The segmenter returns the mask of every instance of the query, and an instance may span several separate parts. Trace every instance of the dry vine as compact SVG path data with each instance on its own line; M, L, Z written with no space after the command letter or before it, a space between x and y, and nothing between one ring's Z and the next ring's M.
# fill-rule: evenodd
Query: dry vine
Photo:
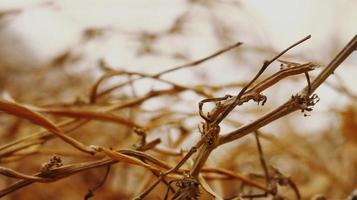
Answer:
M271 59L265 62L256 75L235 95L216 97L212 91L223 89L225 86L218 87L212 86L186 86L169 81L162 78L164 74L173 73L179 70L195 67L228 51L238 47L243 43L237 43L220 50L204 58L154 74L150 74L128 71L116 71L108 69L103 65L108 71L93 84L88 100L80 103L76 102L68 105L25 105L9 100L0 100L0 110L9 114L14 115L21 119L26 119L46 129L0 146L0 163L11 163L31 155L45 153L43 146L51 140L58 138L74 148L69 151L65 147L53 152L63 155L80 156L93 160L84 162L69 164L63 164L60 157L54 156L47 162L42 165L38 172L29 175L8 167L0 167L0 173L8 178L21 179L0 190L0 198L37 182L44 183L56 181L93 168L106 167L107 170L103 179L84 196L85 200L91 198L96 190L104 185L109 173L110 166L118 162L141 167L149 171L157 178L153 181L149 180L150 185L144 184L144 190L134 199L145 199L161 181L166 187L160 198L177 200L190 199L197 199L203 193L202 189L216 199L222 199L206 181L210 180L229 179L241 181L242 187L241 192L225 199L250 199L271 196L275 199L283 199L284 195L279 192L279 186L288 186L294 193L296 199L302 199L302 195L294 181L267 163L260 140L264 136L258 131L262 127L295 111L310 112L319 99L315 91L357 47L356 35L335 58L314 79L310 80L309 72L316 69L317 65L311 62L302 64L284 61L280 61L288 66L260 81L260 77L269 66L289 50L310 38L309 35L289 47ZM261 93L274 86L284 78L304 74L307 81L307 86L297 94L293 95L287 102L254 121L228 133L221 133L220 125L235 108L252 100L264 106L268 98ZM212 152L219 147L242 138L250 133L254 133L256 141L260 164L263 170L263 174L242 175L231 170L215 167L205 167L206 162ZM145 114L146 110L140 110L140 105L149 100L163 96L173 96L185 91L190 91L205 98L198 104L199 110L198 114L192 113L175 113L158 110L159 115L151 118L151 123L142 123L134 117L123 117L122 110L136 109ZM132 149L127 149L97 145L89 145L81 141L70 134L92 121L102 121L116 123L124 130L134 133L139 140ZM182 136L187 130L180 124L178 119L187 118L199 115L203 121L199 127L201 139L195 143L187 153L173 149L160 147L161 139L147 140L150 132L163 125L161 120L173 118L167 124L174 124L180 128ZM124 87L131 86L137 81L145 78L164 83L172 87L168 89L153 90L142 96L133 95L122 101L107 101L107 97L114 91ZM129 81L100 90L104 81L115 76L126 76L130 77ZM204 111L205 103L212 103L216 106L209 112ZM193 165L187 165L187 161L193 157ZM177 159L177 163L173 164L167 158ZM16 122L11 130L15 130L20 125ZM246 187L251 188L253 192L246 192ZM173 147L177 146L183 141L178 141ZM147 152L156 152L155 156ZM330 174L326 168L325 173Z

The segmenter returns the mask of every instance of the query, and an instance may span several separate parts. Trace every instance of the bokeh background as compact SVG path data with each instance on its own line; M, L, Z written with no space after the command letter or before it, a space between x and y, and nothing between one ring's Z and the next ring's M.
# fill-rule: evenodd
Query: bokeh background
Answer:
M322 66L311 74L312 78L332 59L357 32L357 2L353 0L293 0L251 1L217 0L165 0L142 1L110 0L99 1L89 0L66 1L0 0L0 86L1 98L13 100L20 103L42 107L74 105L74 101L85 104L92 85L108 70L127 70L151 74L204 57L222 48L240 41L242 46L191 69L186 69L165 75L163 79L187 86L208 84L218 86L233 83L238 87L221 88L213 93L217 96L239 93L240 85L250 80L265 60L272 58L279 52L309 34L313 37L287 53L281 59L301 63L314 62ZM321 99L307 118L298 111L261 129L266 138L262 140L267 162L294 180L300 189L303 199L311 199L321 194L328 199L345 199L357 186L357 114L356 94L357 56L354 52L316 92ZM8 195L3 199L82 199L89 188L101 179L105 169L94 169L57 182L48 184L37 183ZM245 174L262 173L253 137L249 136L218 149L210 157L207 166L222 167ZM263 93L269 98L264 108L250 102L229 116L235 122L222 125L222 132L227 132L253 120L284 102L306 85L306 80L301 76L285 80ZM129 199L138 194L146 186L140 182L154 180L146 171L136 167L117 164L113 168L106 184L98 191L93 199ZM176 96L151 99L134 109L123 111L123 115L134 115L134 119L144 122L151 120L153 112L165 110L197 114L197 102L204 98L190 91ZM79 139L87 143L111 147L130 148L138 137L129 136L131 131L112 123L91 122L77 130ZM37 172L42 163L46 162L52 154L60 154L65 163L74 163L90 159L70 152L56 151L63 144L56 140L45 144L42 152L13 161L0 157L0 164L31 174ZM0 146L35 132L37 126L0 112ZM131 86L113 92L108 99L117 102L130 97L134 90L135 96L141 96L152 90L168 88L168 84L147 79L136 82ZM161 147L173 148L172 142L177 140L180 129L167 123L150 132L149 138L162 137ZM199 136L197 127L200 121L198 114L184 120L181 125L191 134L176 149L187 150ZM216 191L226 197L236 194L239 190L239 181L210 181ZM103 88L126 81L128 77L114 77L102 84ZM13 179L0 177L0 189L12 183ZM265 77L280 69L277 61L266 72ZM289 189L281 188L286 196L295 199ZM158 191L147 199L161 199ZM175 163L170 157L168 161Z

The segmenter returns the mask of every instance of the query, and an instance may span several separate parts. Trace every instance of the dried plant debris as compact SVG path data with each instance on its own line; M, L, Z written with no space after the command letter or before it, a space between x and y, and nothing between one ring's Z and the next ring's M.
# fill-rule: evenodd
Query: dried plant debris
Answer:
M206 57L153 74L122 70L113 70L103 61L99 62L103 75L94 81L88 80L91 84L85 86L89 94L71 102L63 102L57 99L51 100L51 95L44 93L40 101L29 98L16 99L17 94L9 100L0 99L1 122L5 122L1 131L0 162L1 186L0 197L19 198L27 194L36 199L36 194L44 191L46 195L63 194L63 198L80 198L89 199L95 196L101 199L169 199L179 200L200 199L320 199L343 199L354 200L357 183L357 150L354 142L356 129L356 105L352 105L344 111L338 111L342 120L341 130L331 127L329 131L305 138L292 130L275 136L259 129L289 114L299 110L306 115L319 112L315 107L319 100L328 97L317 95L316 90L357 47L357 39L356 35L325 68L316 70L318 65L312 62L302 63L279 58L311 37L307 36L263 63L259 70L248 82L239 82L226 85L214 86L204 83L196 85L187 85L164 79L163 75L203 65L216 57L236 48L241 48L243 43L239 42L216 51ZM293 76L306 81L306 86L297 93L286 97L286 102L244 125L231 114L240 111L241 107L254 102L261 108L271 101L271 96L263 94L269 89L274 90L277 84ZM200 97L199 105L191 104L192 108L199 107L197 112L180 111L169 104L178 104L185 101L180 95L185 92L191 92ZM139 96L134 85L143 79L168 85L165 89L152 89ZM165 34L173 34L181 31L187 15L182 15ZM157 39L158 35L147 33L139 37L147 47ZM162 100L165 105L149 110L142 105L153 100ZM85 33L87 40L101 36L103 31L89 28ZM271 74L267 74L266 69L275 63L279 61L282 67ZM108 80L116 77L128 77L127 81L111 84ZM68 55L64 54L52 64L62 66ZM228 87L235 89L236 93L221 95ZM214 161L212 154L217 152L224 162ZM235 129L227 132L222 128L234 124ZM192 126L187 122L190 118L200 122ZM312 71L318 71L314 79L309 76ZM76 190L68 190L68 184L75 185ZM46 186L46 191L40 189L49 182L56 182ZM60 90L54 85L53 94ZM350 93L346 88L340 92ZM303 123L310 123L307 117ZM49 71L58 69L48 67ZM153 49L146 48L145 53ZM183 144L189 144L188 150ZM65 87L72 87L69 82ZM250 135L254 136L255 140L251 140ZM334 88L345 88L342 85Z

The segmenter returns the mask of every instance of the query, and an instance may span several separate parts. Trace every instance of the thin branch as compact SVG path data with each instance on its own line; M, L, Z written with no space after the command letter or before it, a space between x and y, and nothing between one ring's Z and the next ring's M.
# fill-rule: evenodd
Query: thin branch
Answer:
M165 74L169 73L186 68L193 67L194 67L218 56L239 46L243 44L241 42L237 42L237 43L217 51L210 55L192 62L169 68L171 69L165 70L150 76L152 78L159 78ZM133 79L127 82L118 85L103 91L97 95L95 96L100 97L113 91L114 90L138 80L139 80L145 77L138 77L140 78Z
M269 113L265 115L253 122L243 126L236 130L222 136L219 141L219 145L222 145L226 143L231 142L261 128L262 127L280 118L297 110L301 109L301 103L297 102L296 99L292 98L285 103ZM357 36L355 35L352 39L328 65L314 80L311 84L310 92L312 93L325 81L344 60L356 49L357 45ZM308 94L309 88L307 85L298 95L301 96L305 96Z

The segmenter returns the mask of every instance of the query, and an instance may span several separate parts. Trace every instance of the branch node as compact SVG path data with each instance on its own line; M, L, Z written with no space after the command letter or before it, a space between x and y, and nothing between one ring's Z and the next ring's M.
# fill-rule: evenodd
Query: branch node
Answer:
M48 173L51 169L58 168L62 166L63 166L63 164L61 159L62 158L56 155L55 155L47 162L42 164L41 169L40 169L42 173Z
M320 101L320 99L317 94L312 94L311 97L310 97L306 95L297 94L292 96L293 101L298 105L302 113L303 112L305 117L309 115L305 113L306 111L309 112L313 111L313 107Z

